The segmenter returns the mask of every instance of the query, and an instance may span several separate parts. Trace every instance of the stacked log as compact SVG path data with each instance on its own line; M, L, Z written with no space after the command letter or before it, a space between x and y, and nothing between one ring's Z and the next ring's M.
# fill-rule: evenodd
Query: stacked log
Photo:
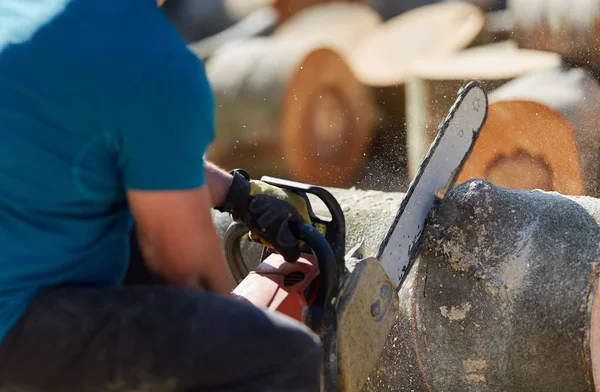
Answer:
M453 189L432 213L424 233L421 253L399 293L401 311L384 349L383 355L363 390L367 392L403 391L591 391L597 379L600 349L596 324L600 323L597 265L599 261L600 227L600 200L588 197L570 197L548 192L512 190L479 180L472 180ZM331 189L345 211L349 248L364 240L365 255L374 255L403 197L401 193ZM222 234L230 221L224 214L215 213L215 222ZM325 212L315 203L316 212L321 215Z
M516 189L540 189L572 195L583 195L600 196L600 88L599 84L591 75L582 69L567 69L557 68L522 76L508 83L490 94L488 118L474 149L457 181L462 182L472 178L487 179L495 184Z
M598 32L600 17L600 3L594 0L567 1L557 0L507 0L507 5L514 20L514 28L512 37L521 47L551 51L561 54L567 62L597 71L600 58L600 39Z
M558 67L562 63L558 54L516 48L514 44L503 43L482 46L465 50L454 55L444 56L433 56L416 62L406 86L408 169L411 178L416 173L419 164L437 134L439 124L446 116L456 97L457 92L464 83L473 79L479 79L489 92L517 77L533 72Z
M294 38L256 38L229 43L219 48L205 65L216 99L216 139L207 154L207 158L226 168L246 167L253 177L272 175L329 186L343 186L355 177L367 158L374 134L373 117L373 101L369 90L356 79L341 55L326 45Z

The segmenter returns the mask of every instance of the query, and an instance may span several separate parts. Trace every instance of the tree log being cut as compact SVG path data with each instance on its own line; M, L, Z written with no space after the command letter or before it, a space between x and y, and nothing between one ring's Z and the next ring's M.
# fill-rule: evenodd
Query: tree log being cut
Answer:
M594 375L600 363L600 344L596 343L600 319L597 271L600 241L600 200L588 197L567 197L553 192L511 190L480 180L471 180L453 189L431 214L423 236L422 251L399 293L401 310L378 363L364 388L363 392L414 391L593 391ZM399 193L331 189L345 210L349 248L364 240L365 257L373 255L393 218L403 195ZM230 221L225 214L215 213L216 226L222 234ZM325 213L316 205L317 213Z
M594 78L582 69L567 69L557 68L525 75L506 84L489 95L490 103L487 122L469 158L458 179L459 183L472 178L487 179L496 184L515 189L540 189L572 195L589 195L598 197L600 193L600 116L600 86Z
M551 51L561 54L567 62L598 71L600 62L600 38L598 34L600 23L600 2L593 0L565 1L558 0L507 0L507 6L514 21L514 26L511 38L518 42L519 47Z
M256 38L229 43L217 50L205 66L216 98L216 139L207 154L208 158L227 168L246 167L254 178L268 174L328 186L342 186L353 180L368 157L374 133L374 105L370 90L358 82L340 54L328 46L293 38Z
M546 52L520 49L509 43L501 43L472 48L450 56L432 56L415 63L406 87L406 92L408 167L409 175L414 176L421 161L438 131L439 124L446 116L461 86L469 80L478 79L490 91L515 78L531 72L560 67L561 59L557 54ZM484 128L482 135L486 134Z

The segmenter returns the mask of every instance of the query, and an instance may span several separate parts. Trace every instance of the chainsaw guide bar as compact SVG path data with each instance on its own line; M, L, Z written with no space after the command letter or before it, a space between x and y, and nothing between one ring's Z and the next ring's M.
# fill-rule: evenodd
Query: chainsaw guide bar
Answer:
M488 109L488 99L485 91L479 82L471 81L460 89L456 100L445 119L438 128L438 134L430 147L409 187L393 222L381 243L376 256L395 287L399 290L415 259L420 248L422 234L426 220L437 199L442 199L453 186L473 148L487 117Z

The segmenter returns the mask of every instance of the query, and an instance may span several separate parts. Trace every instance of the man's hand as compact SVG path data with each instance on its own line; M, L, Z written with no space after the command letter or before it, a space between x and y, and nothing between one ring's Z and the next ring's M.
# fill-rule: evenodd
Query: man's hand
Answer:
M250 237L268 247L274 248L283 256L286 261L296 261L300 255L300 246L290 227L290 223L310 223L307 205L303 197L297 194L257 180L250 180L246 173L239 171L233 171L234 177L224 202L222 206L217 207L218 210L229 212L234 220L244 223L251 231Z

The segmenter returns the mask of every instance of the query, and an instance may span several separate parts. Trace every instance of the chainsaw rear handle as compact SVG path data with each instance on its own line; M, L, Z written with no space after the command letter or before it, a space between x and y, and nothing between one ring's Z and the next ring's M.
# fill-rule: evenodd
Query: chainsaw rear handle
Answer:
M315 303L320 304L326 312L333 304L333 300L337 293L339 278L339 272L336 257L333 250L328 242L322 234L314 227L308 224L302 224L290 223L290 227L293 234L300 240L305 242L312 250L317 260L319 267L319 272L320 286Z

